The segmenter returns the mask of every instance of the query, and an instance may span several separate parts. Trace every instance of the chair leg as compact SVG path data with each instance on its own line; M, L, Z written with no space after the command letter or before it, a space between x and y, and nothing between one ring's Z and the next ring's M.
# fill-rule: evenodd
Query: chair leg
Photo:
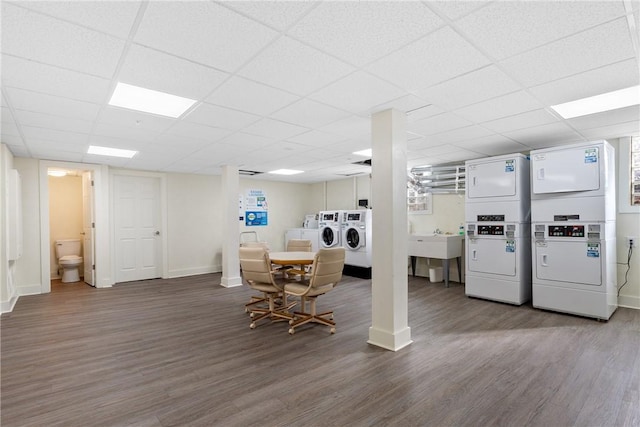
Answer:
M275 300L276 294L266 294L268 304L268 308L258 308L258 307L251 309L251 315L252 321L249 328L254 329L257 325L258 321L268 317L271 321L280 320L291 320L294 316L288 312L288 309L296 303L293 303L276 307Z
M289 334L295 334L295 328L304 324L312 322L315 323L319 323L330 327L330 333L334 334L336 330L334 321L333 320L333 311L329 311L317 314L316 310L316 297L309 298L310 308L310 313L302 312L294 312L294 319L290 320L290 325Z

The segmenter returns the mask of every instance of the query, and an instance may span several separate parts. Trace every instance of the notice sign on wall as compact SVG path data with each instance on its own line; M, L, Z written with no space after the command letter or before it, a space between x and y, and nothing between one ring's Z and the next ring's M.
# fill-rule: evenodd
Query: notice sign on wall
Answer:
M246 191L245 202L245 226L264 226L268 225L268 205L266 195L263 190L255 189L251 189Z

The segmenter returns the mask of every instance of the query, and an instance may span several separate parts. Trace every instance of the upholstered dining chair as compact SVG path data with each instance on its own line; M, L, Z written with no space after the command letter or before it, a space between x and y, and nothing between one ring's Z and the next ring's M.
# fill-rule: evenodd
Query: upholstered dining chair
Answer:
M289 320L293 317L288 311L295 303L287 304L283 284L275 280L271 270L271 264L268 253L264 248L256 247L240 247L239 251L239 255L242 272L243 277L251 288L263 293L264 299L267 303L267 307L261 307L254 305L249 307L252 320L249 328L254 329L258 321L268 317L271 320L282 319ZM276 307L275 299L281 295L283 303Z
M326 293L335 288L342 277L342 272L344 267L345 255L345 247L334 248L320 249L315 256L308 283L298 282L286 282L284 289L285 295L297 296L301 298L301 303L302 311L298 311L294 312L294 318L290 320L290 326L289 333L294 335L296 326L297 327L310 322L320 323L331 327L330 332L335 333L335 323L333 320L333 311L329 311L321 313L317 313L316 304L317 297ZM310 305L309 312L305 312L305 300L309 299Z
M261 294L262 295L252 295L249 302L245 304L245 312L249 313L251 307L259 305L263 305L268 302L265 297ZM250 241L246 242L242 242L239 247L243 247L264 248L268 253L269 249L269 246L267 242L261 241Z
M290 239L287 241L286 252L312 252L312 244L311 240L301 239ZM299 265L297 269L296 266L283 266L282 268L285 278L288 278L292 276L300 276L304 277L308 272L305 268Z

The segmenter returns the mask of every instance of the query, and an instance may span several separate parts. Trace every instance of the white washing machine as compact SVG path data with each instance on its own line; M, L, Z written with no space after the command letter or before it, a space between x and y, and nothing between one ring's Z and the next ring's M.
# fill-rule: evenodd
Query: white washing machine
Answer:
M532 299L534 307L607 320L617 308L615 190L615 159L613 147L604 140L531 151L532 245Z
M342 211L336 210L332 211L321 211L319 214L319 218L318 222L320 246L322 248L330 248L342 246L341 237L341 221Z
M348 210L343 212L342 235L342 241L345 248L345 264L358 267L363 267L368 268L372 266L372 258L371 254L372 242L371 235L372 237L372 211L368 209L363 210Z

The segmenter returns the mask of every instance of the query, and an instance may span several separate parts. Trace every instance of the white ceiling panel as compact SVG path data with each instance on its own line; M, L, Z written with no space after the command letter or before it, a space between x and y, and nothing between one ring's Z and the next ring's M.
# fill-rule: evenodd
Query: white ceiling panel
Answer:
M109 124L126 127L131 127L140 130L155 132L160 133L168 129L175 123L175 119L152 114L145 113L127 109L109 106L102 111L99 120L99 124Z
M309 130L308 128L291 124L276 120L265 118L244 128L243 132L260 136L281 139L286 139L303 133Z
M182 59L177 57L135 44L132 44L118 77L121 82L196 100L202 100L203 95L211 91L227 78L229 74Z
M462 141L453 144L457 146L468 150L493 156L498 155L521 152L524 153L530 151L529 147L502 136L491 135L493 136L490 136Z
M9 54L73 70L108 78L113 77L123 46L124 42L113 37L72 24L55 19L21 8L2 2L2 51ZM29 38L23 35L29 33ZM59 48L64 45L64 49Z
M96 119L100 108L99 104L85 102L29 91L13 88L6 88L11 101L12 106L17 110L23 110L88 121L92 121Z
M599 68L560 79L544 84L530 88L529 91L536 97L549 105L554 105L600 94L637 85L640 83L640 78L638 66L636 59L630 59Z
M425 136L432 135L462 127L472 125L471 122L461 117L451 113L444 113L439 115L431 117L425 119L410 123L406 126L408 130Z
M223 4L268 26L281 30L286 29L299 19L310 9L316 6L316 2L306 1L269 1L262 0L258 1L240 1L226 2Z
M138 43L226 71L235 70L258 52L278 35L275 31L213 2L179 2L150 2L134 39Z
M252 81L241 77L232 77L220 87L210 96L206 100L208 103L225 106L259 115L267 115L300 99L300 97L278 89L258 83Z
M609 125L628 122L635 120L640 122L640 105L631 106L623 108L575 118L567 120L569 124L579 130L583 130L597 128Z
M335 108L306 98L304 98L282 109L271 115L272 118L291 123L295 123L312 128L320 127L327 124L346 117L350 116L350 113Z
M461 149L443 154L437 156L447 161L454 162L470 160L485 157L485 155L481 153L473 151Z
M631 58L635 55L626 19L622 18L614 21L557 41L510 58L501 62L507 71L517 80L527 86L537 85Z
M52 141L35 138L31 138L29 142L29 148L36 151L43 150L53 150L85 154L88 148L88 142L78 143L80 142L66 141Z
M288 140L294 142L311 146L315 146L322 147L340 142L347 139L347 137L339 134L338 135L334 133L316 130L313 130L296 136L288 138Z
M37 11L64 20L70 21L76 24L89 27L123 39L127 38L139 9L141 2L132 0L124 1L97 1L25 1L18 3L23 7Z
M561 121L558 118L549 112L543 109L539 109L515 115L492 121L482 123L482 126L499 134L525 128L553 123Z
M306 95L352 72L355 68L328 55L288 37L282 37L265 49L239 72L240 75L301 95Z
M165 133L153 140L152 144L160 152L170 156L174 156L174 160L177 158L183 157L206 146L211 144L211 141L206 141L199 139ZM157 152L149 154L158 154Z
M322 131L327 132L342 136L344 138L355 138L371 135L371 119L353 115L347 118L336 121L319 129Z
M288 32L291 36L355 65L362 66L391 52L441 26L445 23L421 2L323 2Z
M407 113L407 122L410 123L418 121L427 118L432 117L445 112L442 108L431 104L429 104L417 109L412 110Z
M106 79L63 69L48 65L9 56L2 54L2 84L6 87L14 87L73 99L101 104L108 101L110 81Z
M456 20L482 7L487 6L488 2L474 0L470 1L457 1L445 0L443 1L439 0L435 1L431 0L427 3L430 6L435 6L436 9L442 13L448 18L452 20Z
M185 121L197 123L205 125L233 130L238 130L250 124L259 120L260 116L240 111L204 103L198 106L184 118Z
M382 111L384 110L393 108L406 113L426 107L429 103L424 99L412 94L410 95L404 95L400 97L385 103L376 106L371 110L374 112ZM439 113L443 111L439 111L432 113L435 114Z
M563 143L584 141L584 138L575 132L563 123L554 123L510 132L505 132L504 136L513 140L519 142L532 148L539 148L547 146L552 146Z
M223 138L231 134L233 131L226 129L181 121L174 124L171 128L167 130L166 135L174 135L181 136L212 142L218 141Z
M501 95L513 92L521 88L520 86L494 65L491 65L428 88L416 91L416 94L430 102L446 109L450 110L486 100Z
M75 119L67 117L53 116L53 115L21 110L15 110L16 119L24 126L28 126L44 128L55 130L89 134L94 123L90 121Z
M142 128L123 126L107 123L97 123L94 128L92 135L102 137L112 138L115 140L120 140L139 143L140 142L150 142L156 139L161 133Z
M21 157L28 158L32 156L30 152L24 145L18 144L9 143L8 141L2 141L7 144L7 146L11 152L15 157Z
M239 132L224 139L222 142L227 146L233 147L242 151L243 152L256 150L270 145L277 141L275 138L261 136Z
M405 93L403 90L365 72L359 71L349 75L311 95L312 99L332 105L343 110L349 111L356 114L361 113L371 113L370 106L381 104L400 97Z
M483 8L456 22L456 26L471 38L483 49L496 59L503 59L545 44L560 39L623 15L624 9L622 1L559 1L500 1Z
M519 91L513 93L495 98L456 110L455 113L473 122L480 123L533 110L542 108L543 106L539 101L524 91Z
M637 119L629 122L623 123L585 130L580 132L589 140L604 139L616 138L628 136L640 136L640 123Z
M85 156L81 153L62 151L55 148L48 148L42 147L34 150L30 150L32 155L40 159L43 159L57 161L64 161L79 162L83 161Z
M474 125L464 127L429 136L429 141L438 142L444 144L453 144L458 141L462 141L466 140L479 138L493 134L494 133L482 126Z
M446 27L406 46L366 67L367 70L409 91L413 91L433 85L489 64L489 60L468 42L448 27Z
M65 131L60 131L53 129L47 129L45 128L28 126L24 125L22 128L23 133L28 140L34 139L49 140L56 142L88 143L89 138L89 134L83 133L77 133Z

